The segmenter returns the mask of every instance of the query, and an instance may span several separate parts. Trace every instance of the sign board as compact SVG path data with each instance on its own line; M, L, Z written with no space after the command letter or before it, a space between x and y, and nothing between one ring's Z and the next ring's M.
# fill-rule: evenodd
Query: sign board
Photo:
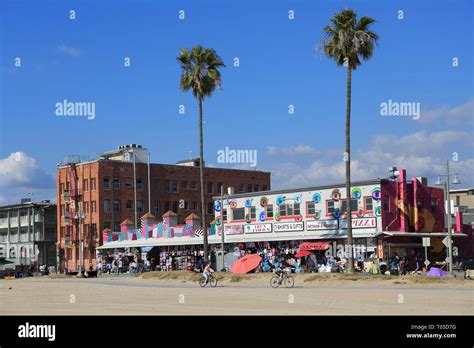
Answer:
M274 223L274 228L275 232L285 232L302 231L304 230L304 226L303 222L288 222L286 223Z
M442 242L446 247L449 247L448 238L449 237L445 237ZM452 241L451 239L451 243L452 245Z
M431 238L429 237L423 237L422 240L423 247L429 247L431 246L430 243Z
M426 267L428 267L430 263L430 262L427 258L424 263Z
M226 235L231 235L242 234L244 233L242 225L223 225L225 226L224 229Z
M379 259L383 259L383 244L382 239L378 239L380 240L377 240L377 256Z
M244 225L244 233L248 234L253 233L268 233L272 232L272 224L270 223L263 223L259 224L250 224Z
M308 231L319 230L323 230L338 229L338 220L311 220L306 222L306 228Z
M376 218L374 217L371 217L367 218L355 218L351 220L352 227L353 229L360 228L375 228L376 226ZM347 220L343 219L345 220L341 220L341 228L343 229L347 229Z

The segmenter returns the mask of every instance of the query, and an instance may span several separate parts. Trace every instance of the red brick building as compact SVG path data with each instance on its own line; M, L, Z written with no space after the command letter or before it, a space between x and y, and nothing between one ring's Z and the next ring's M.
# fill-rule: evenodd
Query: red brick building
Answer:
M200 214L199 160L181 161L174 165L162 164L147 164L148 151L138 145L122 146L117 150L101 154L98 160L87 162L70 161L58 167L56 185L58 217L58 248L63 265L59 265L71 271L76 270L79 264L79 234L84 244L83 265L87 268L91 263L95 269L95 248L102 244L101 231L108 228L119 232L121 223L127 219L140 226L140 217L149 212L159 218L166 212L171 210L178 214L178 223L184 223L185 217L192 213ZM233 187L236 193L270 190L270 172L213 168L208 167L204 169L205 177L206 224L213 219L213 197L220 194L222 185L226 193L228 187ZM150 170L150 206L149 208L148 171ZM137 182L134 186L134 176Z

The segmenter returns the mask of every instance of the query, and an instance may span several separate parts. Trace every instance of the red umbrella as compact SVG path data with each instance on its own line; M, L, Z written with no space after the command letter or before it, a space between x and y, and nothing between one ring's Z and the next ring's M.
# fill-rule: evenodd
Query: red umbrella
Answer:
M312 253L306 250L301 250L303 251L299 251L295 256L297 258L299 258L310 255Z
M243 257L235 261L230 271L230 272L234 273L243 274L247 273L252 270L256 268L260 263L262 258L257 254L251 254Z

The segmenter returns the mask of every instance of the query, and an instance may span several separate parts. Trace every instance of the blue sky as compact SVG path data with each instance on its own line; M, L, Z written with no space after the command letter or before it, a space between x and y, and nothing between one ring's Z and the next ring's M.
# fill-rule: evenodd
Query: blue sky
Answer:
M311 1L307 0L269 1L67 1L4 1L0 5L0 203L15 202L27 192L34 192L37 199L54 197L54 177L56 165L68 153L86 157L130 143L138 143L150 149L153 162L172 163L198 153L197 103L190 94L179 91L180 70L176 60L179 48L199 44L216 49L228 67L222 70L223 89L204 102L205 136L205 160L209 165L231 167L237 165L217 163L217 151L224 148L258 150L258 170L271 171L273 188L287 188L343 181L343 165L345 98L345 70L314 50L322 36L322 29L334 13L346 7L376 19L373 29L380 37L374 56L352 74L352 145L355 179L385 176L390 165L407 168L410 175L431 177L442 170L442 161L456 152L459 160L452 167L461 174L462 186L474 186L473 123L473 1ZM380 115L380 103L389 101L421 103L421 116L418 121L407 117L384 117ZM65 99L75 102L95 102L96 118L55 116L55 104ZM131 66L127 68L122 64L126 56L131 58ZM75 10L76 20L69 19L69 10ZM185 10L185 20L179 20L179 10ZM21 57L21 67L15 67L15 57ZM181 103L187 110L183 116L178 111ZM288 105L294 105L295 114L288 114ZM239 57L240 67L233 66L234 57ZM21 161L14 161L14 153L20 153ZM287 18L290 10L294 11L294 20ZM453 58L458 58L458 66L453 68Z

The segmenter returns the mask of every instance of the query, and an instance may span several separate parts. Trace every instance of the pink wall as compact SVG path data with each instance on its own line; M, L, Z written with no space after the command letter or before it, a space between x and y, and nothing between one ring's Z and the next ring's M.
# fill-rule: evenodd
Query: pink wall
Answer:
M442 189L433 187L425 186L418 182L407 182L405 176L405 171L401 169L399 181L381 180L382 212L382 230L387 231L416 232L443 232L445 215L444 206L444 193Z

